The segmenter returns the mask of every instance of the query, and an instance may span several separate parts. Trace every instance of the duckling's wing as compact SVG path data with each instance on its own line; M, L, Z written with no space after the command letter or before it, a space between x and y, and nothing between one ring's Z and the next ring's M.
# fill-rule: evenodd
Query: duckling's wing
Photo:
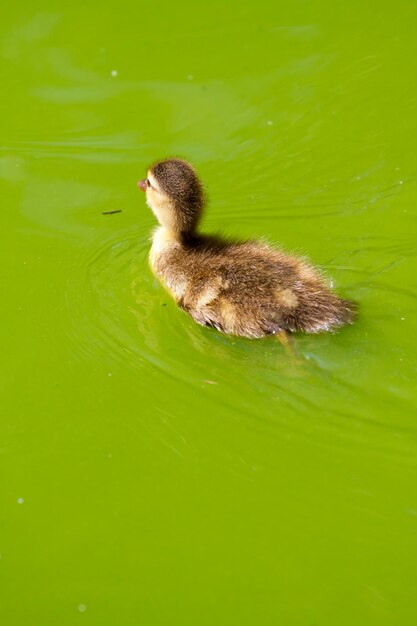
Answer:
M333 330L352 322L355 314L355 307L351 302L341 299L330 290L320 273L305 262L262 244L249 242L224 249L222 254L211 262L209 276L189 312L200 323L211 326L228 333L252 337L274 334L280 330L301 331L312 333Z

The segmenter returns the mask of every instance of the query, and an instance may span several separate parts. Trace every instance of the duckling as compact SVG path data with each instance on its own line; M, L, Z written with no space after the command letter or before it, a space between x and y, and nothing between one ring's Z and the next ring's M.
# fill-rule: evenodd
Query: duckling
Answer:
M258 241L229 241L219 237L200 234L198 228L205 202L202 184L190 163L180 159L173 158L157 162L149 168L146 179L138 181L138 187L146 193L146 201L160 224L153 234L150 255L150 264L154 273L172 295L179 306L201 325L212 327L223 333L250 338L257 338L277 334L285 344L287 332L303 331L309 333L334 330L353 321L355 310L353 303L340 298L331 291L319 271L304 261Z

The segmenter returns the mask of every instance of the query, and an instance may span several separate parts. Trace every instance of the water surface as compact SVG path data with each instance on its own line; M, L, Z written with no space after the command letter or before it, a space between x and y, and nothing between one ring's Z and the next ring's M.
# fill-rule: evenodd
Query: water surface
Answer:
M225 3L73 3L70 9L44 1L18 3L2 12L1 180L2 352L0 443L1 486L0 531L0 621L14 626L159 625L409 626L417 620L417 574L416 250L417 10L413 3L304 1ZM297 336L296 345L304 365L291 364L275 339L252 341L225 337L198 326L179 310L149 272L147 257L154 219L135 186L152 159L179 154L193 161L207 184L209 203L203 228L242 237L262 236L312 260L330 276L340 293L360 303L358 323L335 335Z

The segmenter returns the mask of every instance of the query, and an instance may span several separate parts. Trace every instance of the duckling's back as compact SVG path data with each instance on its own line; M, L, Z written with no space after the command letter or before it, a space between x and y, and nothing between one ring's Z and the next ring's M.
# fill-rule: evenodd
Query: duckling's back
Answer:
M213 327L225 333L249 337L260 337L276 333L281 330L300 331L311 333L333 330L352 321L355 307L348 301L341 299L330 290L321 275L305 262L258 242L229 243L214 237L201 237L186 241L171 238L160 230L156 234L151 252L151 264L154 271L173 295L179 306L186 311L200 324Z

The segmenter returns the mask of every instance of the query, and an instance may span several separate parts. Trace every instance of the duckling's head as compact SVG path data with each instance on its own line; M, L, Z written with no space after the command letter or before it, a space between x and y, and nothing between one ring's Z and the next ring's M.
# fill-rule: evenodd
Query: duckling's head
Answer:
M152 210L161 225L174 232L192 234L195 230L201 215L204 204L204 197L201 183L191 165L180 159L168 159L157 162L149 168L146 179L138 181L138 187L146 193L147 204Z

